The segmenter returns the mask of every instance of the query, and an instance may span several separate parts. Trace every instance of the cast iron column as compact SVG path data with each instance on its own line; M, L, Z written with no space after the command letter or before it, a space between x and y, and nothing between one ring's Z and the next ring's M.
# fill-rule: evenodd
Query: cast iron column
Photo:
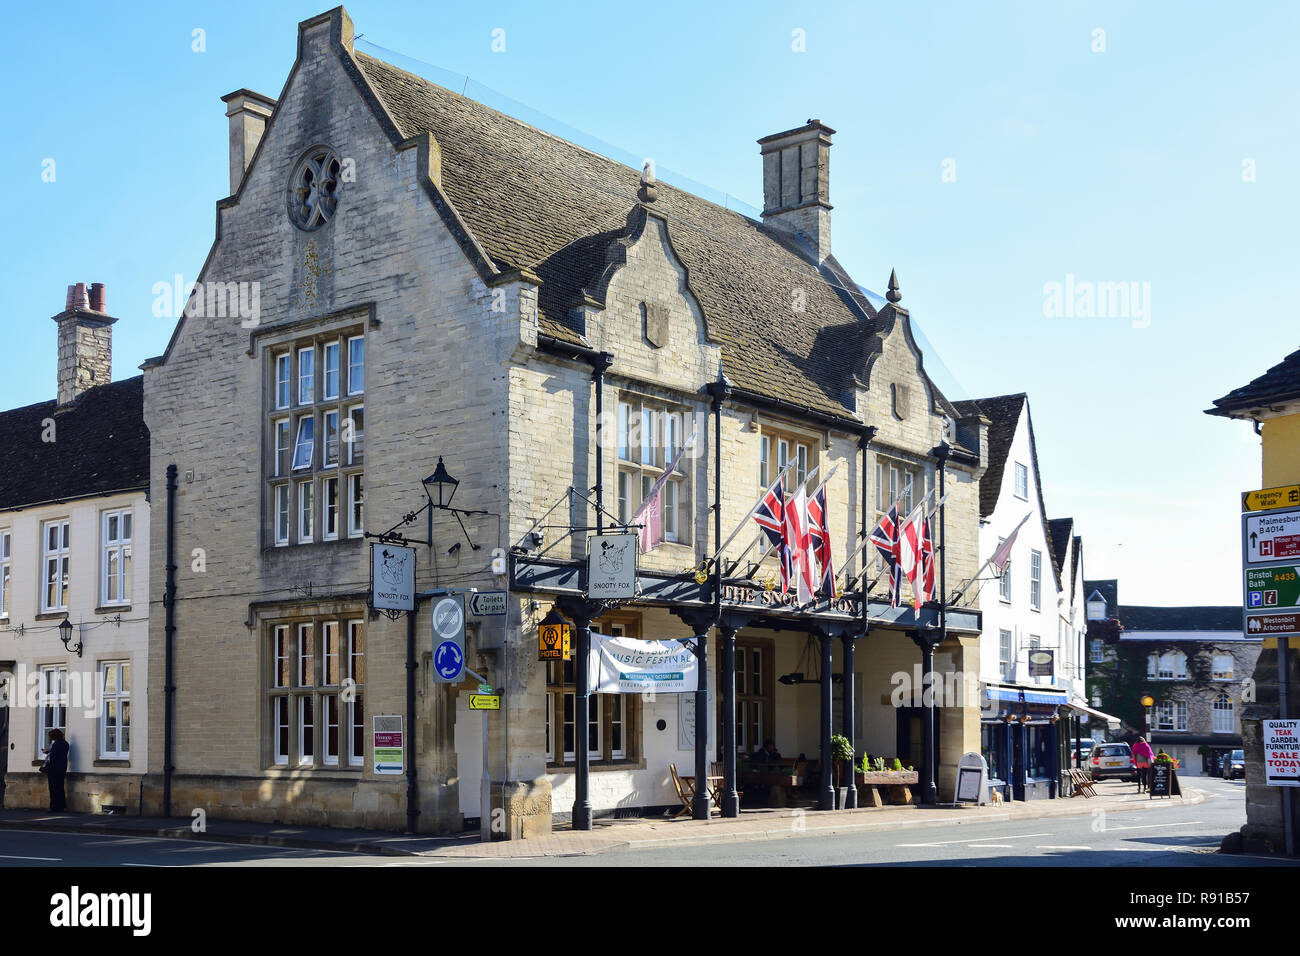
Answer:
M819 636L821 649L820 714L820 761L819 810L835 810L835 793L832 780L832 747L831 743L832 727L832 637L824 633Z
M922 804L934 806L937 802L936 768L937 758L934 746L935 741L934 680L933 668L934 648L938 641L934 633L915 631L908 633L922 651L922 682L923 704L927 698L929 702L924 708L923 733L923 750L926 765L925 777L921 782L921 792Z
M739 817L739 795L737 789L736 712L735 676L736 628L722 624L720 628L722 673L720 677L722 696L722 713L723 787L721 810L723 817Z
M852 745L856 738L855 715L854 666L856 635L846 633L841 636L843 657L842 672L842 699L843 703L842 732ZM856 808L858 804L858 797L854 774L853 761L849 760L841 772L848 775L841 778L846 781L847 790L845 808Z
M573 830L591 830L593 825L592 808L589 797L590 756L588 751L589 739L589 695L587 663L590 655L591 635L591 618L580 616L574 619L577 636L576 658L574 662L575 703L575 796L571 817Z
M693 819L709 821L711 802L708 786L708 773L709 767L707 743L708 739L707 731L709 716L707 682L707 655L708 625L702 625L696 628L696 647L698 682L695 694L695 786L693 800Z

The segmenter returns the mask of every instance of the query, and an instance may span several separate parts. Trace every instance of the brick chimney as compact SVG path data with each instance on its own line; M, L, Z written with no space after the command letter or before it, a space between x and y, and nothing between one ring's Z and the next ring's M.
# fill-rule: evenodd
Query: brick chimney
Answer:
M226 114L229 119L229 154L230 194L234 195L237 191L265 130L268 121L276 105L276 101L247 89L240 89L221 98L228 105Z
M829 152L833 130L816 119L809 119L804 126L758 139L763 164L764 209L761 217L768 223L802 237L820 264L830 253Z
M68 285L64 311L51 318L58 323L58 363L57 368L58 388L57 407L64 407L88 389L111 382L111 326L118 320L108 315L106 309L106 289L103 283Z

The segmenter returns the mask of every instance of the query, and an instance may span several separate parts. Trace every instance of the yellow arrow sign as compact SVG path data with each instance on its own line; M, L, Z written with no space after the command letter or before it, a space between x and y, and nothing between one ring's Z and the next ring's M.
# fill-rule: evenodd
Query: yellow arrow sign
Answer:
M469 709L473 711L477 710L481 711L490 710L496 711L500 710L500 695L469 695Z
M1270 510L1300 506L1300 484L1296 484L1244 492L1242 496L1242 510L1246 512Z

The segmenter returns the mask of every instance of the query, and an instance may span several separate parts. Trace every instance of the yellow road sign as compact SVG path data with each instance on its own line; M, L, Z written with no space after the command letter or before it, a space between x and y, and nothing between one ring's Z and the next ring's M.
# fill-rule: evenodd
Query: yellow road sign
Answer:
M471 711L500 710L500 695L470 695L469 700L469 708Z
M1244 492L1242 496L1242 510L1247 512L1269 510L1300 506L1300 484L1296 484Z

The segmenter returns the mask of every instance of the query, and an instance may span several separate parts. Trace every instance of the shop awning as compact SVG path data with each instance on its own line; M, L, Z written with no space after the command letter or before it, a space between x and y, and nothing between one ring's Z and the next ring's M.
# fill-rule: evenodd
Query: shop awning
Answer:
M986 686L988 700L995 701L1056 706L1065 706L1068 702L1068 694L1061 692L1055 692L1044 690L1032 690L1008 687Z
M1077 701L1069 701L1068 706L1075 710L1106 721L1108 724L1117 726L1121 724L1121 720L1118 718L1095 709Z

